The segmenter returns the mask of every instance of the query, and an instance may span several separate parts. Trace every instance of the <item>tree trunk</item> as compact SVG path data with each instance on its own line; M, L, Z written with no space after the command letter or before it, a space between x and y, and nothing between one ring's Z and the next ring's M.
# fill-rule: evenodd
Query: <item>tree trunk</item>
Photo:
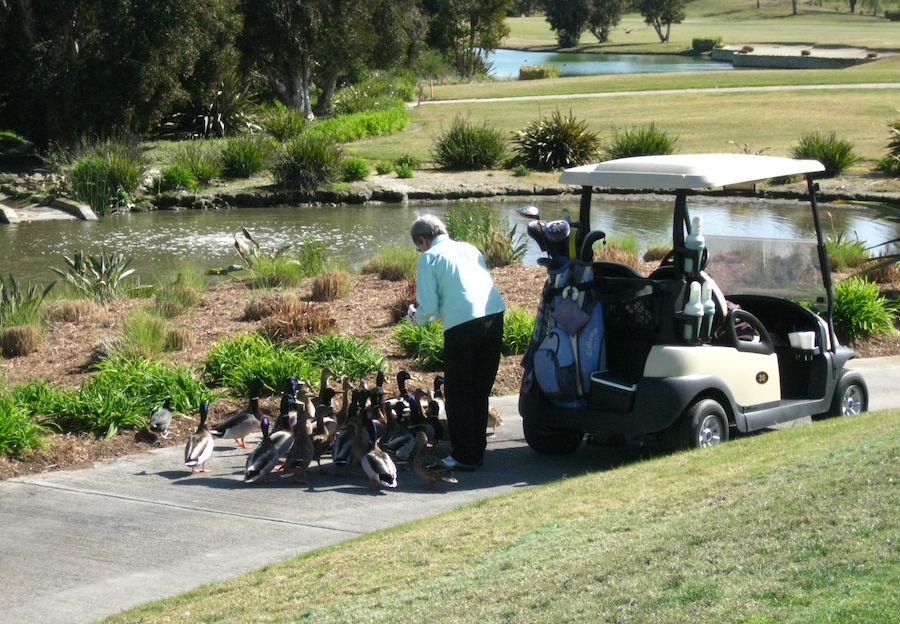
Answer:
M792 0L792 15L796 15L798 14L797 9L797 0Z

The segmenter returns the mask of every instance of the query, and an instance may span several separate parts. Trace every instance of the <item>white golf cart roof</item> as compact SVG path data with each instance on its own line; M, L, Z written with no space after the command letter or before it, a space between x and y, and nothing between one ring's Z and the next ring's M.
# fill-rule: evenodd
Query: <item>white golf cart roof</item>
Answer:
M583 186L631 189L702 189L754 182L771 178L820 172L826 169L819 161L757 155L727 153L723 154L695 154L644 156L618 159L566 169L559 178L560 183Z

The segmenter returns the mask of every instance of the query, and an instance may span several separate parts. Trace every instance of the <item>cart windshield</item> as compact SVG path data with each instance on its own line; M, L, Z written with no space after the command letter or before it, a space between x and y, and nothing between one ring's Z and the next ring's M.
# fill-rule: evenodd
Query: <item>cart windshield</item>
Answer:
M764 295L788 299L800 302L824 302L825 293L815 239L789 240L785 239L734 237L708 234L705 238L709 256L706 272L716 283L726 296L737 294Z

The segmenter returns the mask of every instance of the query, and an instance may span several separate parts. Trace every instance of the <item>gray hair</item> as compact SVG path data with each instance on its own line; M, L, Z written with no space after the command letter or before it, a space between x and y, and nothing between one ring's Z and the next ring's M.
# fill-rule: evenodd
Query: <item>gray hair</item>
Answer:
M418 217L411 226L410 234L414 243L418 243L419 237L424 237L429 240L433 240L437 235L447 235L447 230L445 225L438 217L428 214Z

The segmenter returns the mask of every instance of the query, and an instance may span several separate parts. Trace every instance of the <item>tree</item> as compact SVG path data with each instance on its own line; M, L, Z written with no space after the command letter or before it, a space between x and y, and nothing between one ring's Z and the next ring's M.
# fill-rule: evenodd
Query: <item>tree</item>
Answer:
M686 0L635 0L633 5L645 19L645 23L652 26L657 33L661 42L668 42L672 23L680 23L685 19L684 5Z
M610 30L618 24L625 9L626 0L591 0L590 5L590 16L588 26L591 33L597 38L600 43L606 43L609 39Z
M156 0L152 2L134 2L130 0L69 0L60 3L47 0L0 0L0 122L0 126L11 127L39 145L89 134L107 134L115 127L141 132L153 127L181 104L210 89L236 64L235 35L240 29L240 16L235 10L237 0Z
M423 9L429 20L428 42L430 46L453 59L456 69L463 77L470 78L484 70L486 55L496 49L509 33L509 29L506 23L506 11L511 0L424 0Z
M552 30L556 32L558 45L562 48L576 47L579 43L581 34L588 26L591 16L591 6L594 0L544 0L545 18Z

